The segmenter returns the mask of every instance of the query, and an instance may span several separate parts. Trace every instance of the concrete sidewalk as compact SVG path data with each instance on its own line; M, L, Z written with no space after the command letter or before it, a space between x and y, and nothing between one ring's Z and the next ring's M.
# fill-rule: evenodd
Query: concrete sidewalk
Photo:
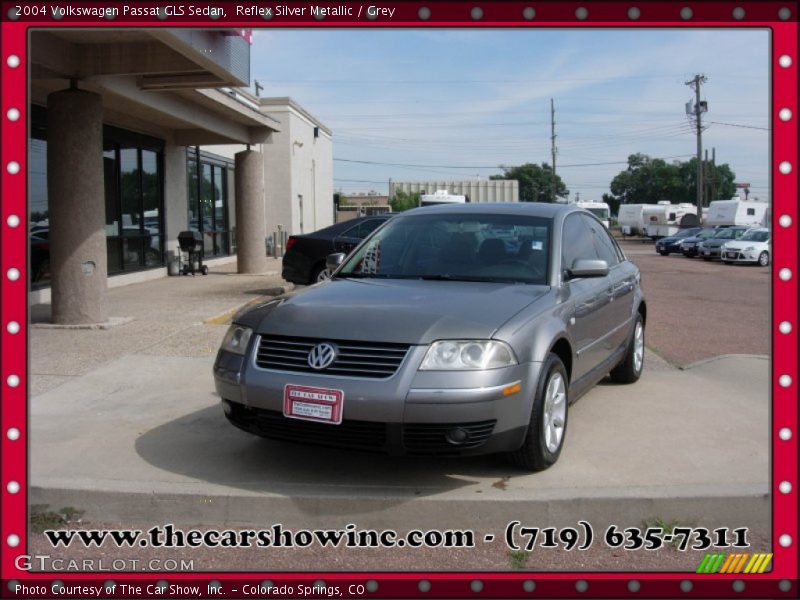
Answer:
M363 527L501 527L511 520L532 520L541 526L574 525L580 518L601 524L636 525L655 518L705 526L746 526L769 531L769 362L765 357L727 356L678 371L648 350L644 377L631 387L602 383L571 408L566 447L556 467L532 475L513 469L500 456L465 459L402 459L258 439L234 428L223 417L213 386L211 364L230 317L238 307L277 293L285 283L275 274L257 277L218 273L203 277L168 278L108 291L113 315L134 320L107 330L32 329L31 333L30 474L29 503L82 509L90 521L204 524L343 526L352 521ZM46 307L32 307L33 318L46 318Z

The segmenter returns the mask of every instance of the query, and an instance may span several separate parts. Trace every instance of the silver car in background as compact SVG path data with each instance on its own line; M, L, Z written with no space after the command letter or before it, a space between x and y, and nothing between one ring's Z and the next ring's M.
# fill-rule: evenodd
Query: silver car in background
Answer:
M237 427L257 435L290 441L379 451L397 455L465 455L503 452L522 469L543 470L557 461L564 443L570 405L607 374L618 383L634 383L643 372L646 311L638 268L629 261L601 222L590 213L564 204L498 203L417 208L394 217L368 237L349 256L331 255L329 264L341 263L330 280L277 298L238 316L226 335L214 365L215 383L227 418Z

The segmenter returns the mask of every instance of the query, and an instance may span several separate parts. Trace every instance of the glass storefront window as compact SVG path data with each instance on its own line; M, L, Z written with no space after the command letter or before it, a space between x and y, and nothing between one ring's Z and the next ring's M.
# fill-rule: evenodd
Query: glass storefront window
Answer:
M205 257L225 255L230 254L230 237L228 227L228 205L227 182L229 166L221 164L219 160L215 160L200 153L197 148L189 148L187 157L188 219L190 229L203 232L203 252Z
M163 212L162 141L135 133L104 125L103 138L103 158L105 201L105 230L107 241L107 257L108 273L113 274L163 265ZM29 141L28 172L31 262L30 267L32 284L37 287L49 284L49 235L47 179L46 109L35 105L31 109L31 137Z

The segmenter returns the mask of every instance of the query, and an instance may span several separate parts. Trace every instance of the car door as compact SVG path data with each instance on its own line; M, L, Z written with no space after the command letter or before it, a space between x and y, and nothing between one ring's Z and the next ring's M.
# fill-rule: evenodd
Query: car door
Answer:
M334 247L336 252L350 253L359 243L386 220L384 219L365 219L342 233L334 239Z
M606 359L609 350L602 344L610 307L609 291L610 277L604 277L576 278L565 280L564 285L567 300L571 306L568 330L575 353L575 362L573 366L572 380L576 381ZM565 218L562 233L562 271L566 271L579 259L596 260L600 259L590 231L580 213L572 213Z
M591 233L599 256L609 264L609 279L607 291L609 299L609 306L606 312L607 318L602 325L603 344L609 354L626 343L629 334L634 302L634 292L636 281L636 270L631 264L624 260L621 252L612 237L603 225L592 217L581 215Z

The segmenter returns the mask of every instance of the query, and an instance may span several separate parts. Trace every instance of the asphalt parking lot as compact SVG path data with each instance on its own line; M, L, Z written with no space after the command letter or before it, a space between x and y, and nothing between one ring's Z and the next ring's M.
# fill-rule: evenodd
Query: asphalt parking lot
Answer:
M690 259L679 255L660 256L655 252L653 242L622 241L621 246L631 260L639 266L642 274L642 284L648 304L647 346L675 366L683 366L715 356L730 354L768 355L770 351L771 335L771 267L743 265L726 265L718 261L705 261L699 258Z
M651 244L624 242L630 257L640 266L649 305L646 366L642 380L633 386L599 385L572 408L568 444L556 468L537 474L520 473L497 457L421 461L307 447L254 438L226 424L213 391L210 363L236 308L278 292L283 285L275 265L270 276L235 276L228 267L203 278L167 278L108 291L112 315L133 319L109 330L70 330L36 327L31 331L30 470L29 503L55 508L71 506L85 511L84 523L268 526L279 521L289 526L334 527L355 523L363 527L440 527L445 524L498 533L503 523L522 517L555 527L580 520L635 525L657 518L717 526L749 526L765 541L769 534L769 269L729 266L655 254ZM390 564L400 569L455 568L448 558L432 564L427 553L395 553ZM318 568L370 568L326 552ZM502 569L508 553L496 549L486 568ZM617 563L607 552L591 564L601 569ZM36 306L30 312L38 320L46 320L48 306ZM249 557L234 564L264 569ZM198 568L221 568L220 557ZM560 568L577 568L569 555Z

